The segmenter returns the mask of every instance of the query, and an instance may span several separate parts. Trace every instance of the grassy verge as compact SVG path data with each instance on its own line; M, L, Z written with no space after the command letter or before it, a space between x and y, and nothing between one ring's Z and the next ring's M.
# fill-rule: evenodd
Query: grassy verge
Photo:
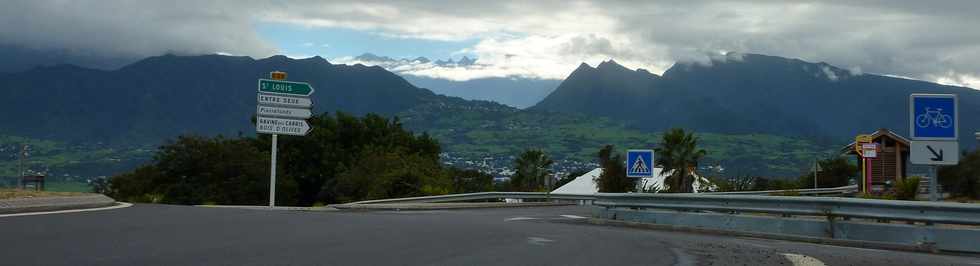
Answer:
M85 195L88 193L72 192L64 192L42 191L27 190L15 189L0 189L0 200L9 199L39 197L67 196L78 196Z
M45 190L53 192L91 192L91 187L87 183L81 182L70 182L64 181L66 182L47 182L45 185Z

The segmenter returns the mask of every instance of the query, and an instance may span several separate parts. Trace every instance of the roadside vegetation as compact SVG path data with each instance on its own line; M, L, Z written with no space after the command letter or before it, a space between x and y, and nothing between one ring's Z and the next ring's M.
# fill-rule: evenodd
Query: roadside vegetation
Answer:
M63 192L41 191L18 189L0 189L0 200L9 199L25 198L46 197L52 197L75 196L88 195L88 193L74 192Z
M277 205L304 206L384 198L418 196L481 191L493 188L492 177L478 172L455 169L443 166L439 161L440 146L438 142L426 134L415 134L404 129L398 119L389 119L373 114L360 117L339 113L335 115L324 114L308 119L314 130L306 137L280 136L277 175ZM130 172L111 177L102 189L109 196L123 201L186 204L238 204L261 205L268 203L270 146L271 137L267 135L239 138L183 136L169 142L158 149L151 162Z
M555 163L544 151L536 149L529 149L520 154L515 161L515 173L510 180L510 186L513 191L546 191L549 189L545 183L547 178L551 178L552 175L551 166Z
M693 192L693 184L695 180L694 170L697 168L699 161L703 159L707 153L706 151L697 147L698 138L694 136L693 132L685 132L683 129L675 128L669 130L665 133L659 146L656 150L657 155L656 160L657 164L663 167L663 172L671 174L664 181L665 188L667 192L678 193L688 193Z
M606 193L621 193L633 191L636 186L636 179L627 177L626 173L625 158L622 154L615 152L613 145L605 145L597 154L598 159L603 171L594 181L596 184L599 192Z
M951 193L953 197L966 202L980 200L980 149L969 152L965 152L961 155L959 164L954 166L940 167L939 172L939 180L943 190Z
M710 178L720 191L748 191L781 190L814 188L814 169L811 168L803 175L793 178L777 178L742 175L738 175L727 178L722 178L716 177ZM821 169L817 174L818 188L828 188L844 186L848 185L851 178L855 178L859 175L857 166L849 161L846 157L840 156L835 156L817 161Z

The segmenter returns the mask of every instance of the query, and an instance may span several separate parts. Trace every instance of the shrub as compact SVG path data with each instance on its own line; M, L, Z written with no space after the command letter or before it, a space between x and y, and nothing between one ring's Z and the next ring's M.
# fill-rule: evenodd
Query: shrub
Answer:
M922 178L915 176L911 176L913 177L908 177L901 181L897 182L895 189L895 198L902 200L915 200L915 198L918 193L919 185Z

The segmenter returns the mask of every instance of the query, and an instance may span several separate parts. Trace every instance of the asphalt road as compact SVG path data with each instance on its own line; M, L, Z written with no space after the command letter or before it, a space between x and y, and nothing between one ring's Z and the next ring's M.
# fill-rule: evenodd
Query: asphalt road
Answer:
M312 212L231 209L138 204L133 207L103 211L0 218L0 264L5 265L795 265L980 265L979 257L942 255L852 248L803 243L595 225L585 222L590 212L586 206L561 207L478 209L443 211Z

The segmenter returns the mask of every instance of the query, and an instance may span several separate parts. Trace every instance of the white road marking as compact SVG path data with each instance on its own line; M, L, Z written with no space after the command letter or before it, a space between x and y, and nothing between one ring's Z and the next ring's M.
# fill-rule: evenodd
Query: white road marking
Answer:
M827 266L823 262L815 258L804 255L789 253L783 253L782 255L788 260L795 266Z
M588 217L584 217L575 215L559 215L562 217L572 219L585 219Z
M865 248L853 247L841 246L841 248L843 248L861 251L864 252L878 252L882 253L893 252L889 250L875 249Z
M547 243L554 242L554 240L538 237L528 237L527 240L529 244L540 245L544 245Z
M676 260L673 266L687 266L696 265L696 259L687 253L683 250L679 248L671 248L670 250L674 253Z
M541 218L523 217L511 217L513 218L508 218L504 220L507 221L512 221L529 220L539 219Z
M760 248L767 249L772 249L772 247L770 246L759 244L752 243L746 242L742 242L745 244Z
M84 209L64 210L58 211L36 212L23 213L5 214L0 215L0 218L7 217L28 216L39 215L54 214L71 213L82 212L97 211L124 208L132 206L132 204L123 202L116 202L119 204L113 206L96 208Z

